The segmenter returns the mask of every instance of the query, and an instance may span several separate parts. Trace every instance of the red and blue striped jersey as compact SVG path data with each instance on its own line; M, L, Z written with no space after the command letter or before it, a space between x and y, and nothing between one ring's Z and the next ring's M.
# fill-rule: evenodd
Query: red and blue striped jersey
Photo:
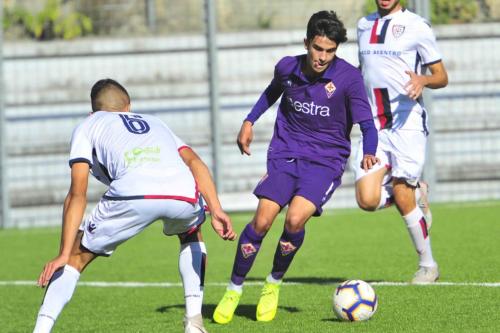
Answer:
M422 98L415 100L408 97L405 86L411 78L405 71L412 71L418 74L424 74L428 65L441 61L441 54L437 46L435 35L426 20L406 9L381 17L377 12L362 18L358 21L357 32L359 51L359 58L365 86L377 129L391 128L427 131L427 117Z

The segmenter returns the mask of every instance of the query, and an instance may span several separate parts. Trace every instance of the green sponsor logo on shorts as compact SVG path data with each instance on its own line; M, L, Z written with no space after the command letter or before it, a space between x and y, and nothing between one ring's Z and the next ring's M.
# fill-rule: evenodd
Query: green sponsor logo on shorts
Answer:
M154 147L137 147L124 153L125 162L127 167L135 167L142 164L147 163L160 163L160 147L156 146Z

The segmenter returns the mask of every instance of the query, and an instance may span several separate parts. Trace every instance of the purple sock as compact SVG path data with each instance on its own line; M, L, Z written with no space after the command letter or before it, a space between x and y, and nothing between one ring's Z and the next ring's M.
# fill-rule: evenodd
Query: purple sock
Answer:
M237 285L242 285L244 281L246 276L250 270L252 266L256 256L259 250L263 239L265 235L261 235L257 234L253 228L249 222L239 237L238 246L236 254L231 277L231 281Z
M284 227L284 230L279 241L274 257L273 266L271 274L274 279L281 280L289 267L296 253L302 245L304 239L305 233L305 229L295 233L290 233Z

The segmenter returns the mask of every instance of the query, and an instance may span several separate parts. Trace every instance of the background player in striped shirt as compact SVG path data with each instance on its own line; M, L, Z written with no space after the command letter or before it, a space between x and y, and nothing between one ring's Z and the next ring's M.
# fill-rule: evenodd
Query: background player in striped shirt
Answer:
M359 20L357 30L360 62L365 86L375 122L379 132L379 141L377 156L382 161L367 173L356 164L363 156L359 153L353 165L356 175L356 198L360 207L365 210L372 211L395 204L406 223L409 233L419 257L419 268L411 282L417 283L435 282L439 276L438 266L432 255L430 239L428 232L432 219L427 199L427 184L420 181L425 160L426 146L428 131L427 116L422 97L424 87L436 89L446 86L448 82L447 74L433 33L428 22L421 17L402 7L399 0L375 0L378 11ZM430 69L430 74L426 74L426 69Z
M215 310L213 317L217 323L225 324L231 321L243 290L243 283L254 262L263 240L278 214L284 207L288 206L283 231L277 245L271 272L266 279L257 308L256 317L258 321L271 321L276 315L281 282L295 255L302 245L305 235L305 226L310 217L321 215L323 206L330 198L339 185L351 150L350 133L354 123L358 123L364 135L363 157L360 162L365 171L378 162L374 155L377 147L377 134L359 70L336 55L338 46L347 40L345 27L333 11L322 11L312 15L308 23L304 44L307 54L285 57L276 64L273 79L244 121L237 140L241 153L250 155L250 146L253 136L253 126L260 116L266 111L281 97L275 124L274 133L269 146L267 160L267 172L253 192L259 199L257 210L252 220L244 229L239 239L230 282L225 294Z
M60 250L58 256L46 264L38 280L39 285L47 288L38 316L34 333L50 332L60 312L72 296L81 272L98 256L110 256L117 246L132 237L157 220L163 221L165 235L178 235L181 245L179 257L179 268L183 283L186 303L185 332L205 332L201 314L206 254L200 227L205 220L204 199L211 212L211 223L216 233L225 240L235 239L230 218L222 210L209 170L192 149L186 145L159 119L150 115L130 113L130 97L123 86L111 79L103 79L94 84L91 92L92 114L76 127L72 136L70 153L71 185L64 203ZM84 219L89 171L100 181L108 186L108 190L89 216Z

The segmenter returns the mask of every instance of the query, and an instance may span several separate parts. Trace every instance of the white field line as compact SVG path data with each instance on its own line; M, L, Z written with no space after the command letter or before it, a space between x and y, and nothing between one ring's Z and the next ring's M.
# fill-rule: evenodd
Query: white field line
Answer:
M79 286L98 287L109 287L132 288L136 288L159 287L163 288L182 287L182 282L115 282L93 281L81 281L77 283ZM455 286L478 287L500 287L500 282L436 282L431 284L421 284L424 286ZM0 286L36 286L36 281L20 280L15 281L0 281ZM410 286L413 284L406 282L374 281L376 282L370 282L371 285L376 286ZM213 282L211 283L205 283L205 286L227 286L227 282ZM247 286L258 286L263 285L263 282L255 282L251 281L244 284ZM305 285L309 283L284 282L283 285ZM331 285L336 285L340 283L312 283L310 284Z

